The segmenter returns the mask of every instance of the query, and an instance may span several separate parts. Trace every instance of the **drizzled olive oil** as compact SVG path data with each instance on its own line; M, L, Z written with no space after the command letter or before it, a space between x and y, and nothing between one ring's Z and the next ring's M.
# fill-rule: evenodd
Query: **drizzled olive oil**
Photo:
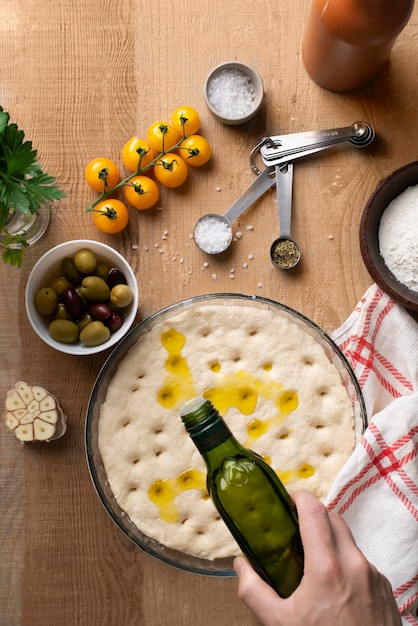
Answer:
M148 495L150 499L159 509L161 519L168 523L176 523L180 515L174 503L175 498L183 492L192 489L202 490L202 499L207 499L208 495L206 487L205 474L195 468L192 468L181 473L177 478L159 479L153 482L148 491Z
M303 553L296 512L287 491L272 468L259 456L239 443L210 401L199 397L185 403L181 411L181 417L187 431L204 459L207 469L207 490L215 506L243 552L263 579L267 582L283 597L288 597L297 588L303 573ZM311 470L310 465L296 471L308 474Z

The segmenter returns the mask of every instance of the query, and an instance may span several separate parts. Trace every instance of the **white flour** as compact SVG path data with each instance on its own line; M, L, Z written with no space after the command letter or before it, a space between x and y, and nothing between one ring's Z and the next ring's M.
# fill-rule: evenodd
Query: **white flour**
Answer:
M413 291L418 292L418 185L408 188L392 201L385 210L382 216L379 229L379 240L380 252L387 266L397 280Z

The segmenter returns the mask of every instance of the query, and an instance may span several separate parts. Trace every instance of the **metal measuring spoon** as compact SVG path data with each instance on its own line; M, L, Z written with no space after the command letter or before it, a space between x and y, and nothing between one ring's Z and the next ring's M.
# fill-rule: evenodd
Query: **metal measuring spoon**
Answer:
M269 189L275 184L274 170L271 168L265 168L242 194L223 215L216 214L212 213L206 214L199 218L195 224L193 231L193 238L197 246L204 252L208 254L219 254L226 251L231 244L233 237L232 222L237 218Z
M370 125L365 122L356 122L350 126L345 127L296 133L286 135L266 137L259 145L262 158L265 165L270 166L288 162L306 156L322 151L342 143L349 142L355 147L360 148L366 147L374 141L375 135L375 131Z
M270 257L273 264L280 269L292 269L299 263L301 255L299 246L290 236L291 215L292 203L293 169L293 163L288 163L283 165L277 165L275 168L279 223L279 236L272 244L270 250Z

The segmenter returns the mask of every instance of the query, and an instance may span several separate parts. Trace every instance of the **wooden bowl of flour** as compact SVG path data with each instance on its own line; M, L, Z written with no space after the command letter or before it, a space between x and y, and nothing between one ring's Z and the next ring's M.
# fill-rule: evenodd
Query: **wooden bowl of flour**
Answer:
M360 247L363 260L369 273L377 285L394 299L410 310L418 311L418 160L396 170L381 181L369 199L364 209L360 224Z

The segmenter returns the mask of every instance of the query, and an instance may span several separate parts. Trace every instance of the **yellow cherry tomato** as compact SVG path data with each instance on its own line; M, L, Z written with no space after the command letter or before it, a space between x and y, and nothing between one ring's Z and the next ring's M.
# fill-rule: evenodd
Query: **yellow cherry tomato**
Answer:
M182 137L178 134L171 125L163 121L153 122L148 129L147 134L147 140L149 144L158 154L169 151Z
M94 224L103 232L113 234L121 232L127 225L129 220L129 214L126 205L122 202L116 199L108 199L100 202L96 205L93 211L93 216Z
M209 143L202 135L191 135L182 142L180 146L179 151L183 159L191 166L201 166L208 162L211 157L212 151Z
M158 158L158 159L154 168L154 172L155 176L160 183L167 187L174 188L183 184L188 176L188 167L186 163L179 155L172 153L168 153Z
M85 168L85 177L89 185L96 191L100 193L106 190L106 191L114 187L119 182L120 178L117 166L112 160L104 157L102 157L91 160Z
M122 160L126 168L135 173L140 166L141 169L150 164L154 157L154 152L148 143L143 139L133 136L125 143L122 149Z
M126 199L132 206L140 210L147 209L155 205L159 198L159 188L155 181L147 176L139 175L132 178L124 188Z
M191 135L196 134L200 126L200 118L198 112L190 106L182 106L175 110L172 115L172 125L175 131L181 136Z

